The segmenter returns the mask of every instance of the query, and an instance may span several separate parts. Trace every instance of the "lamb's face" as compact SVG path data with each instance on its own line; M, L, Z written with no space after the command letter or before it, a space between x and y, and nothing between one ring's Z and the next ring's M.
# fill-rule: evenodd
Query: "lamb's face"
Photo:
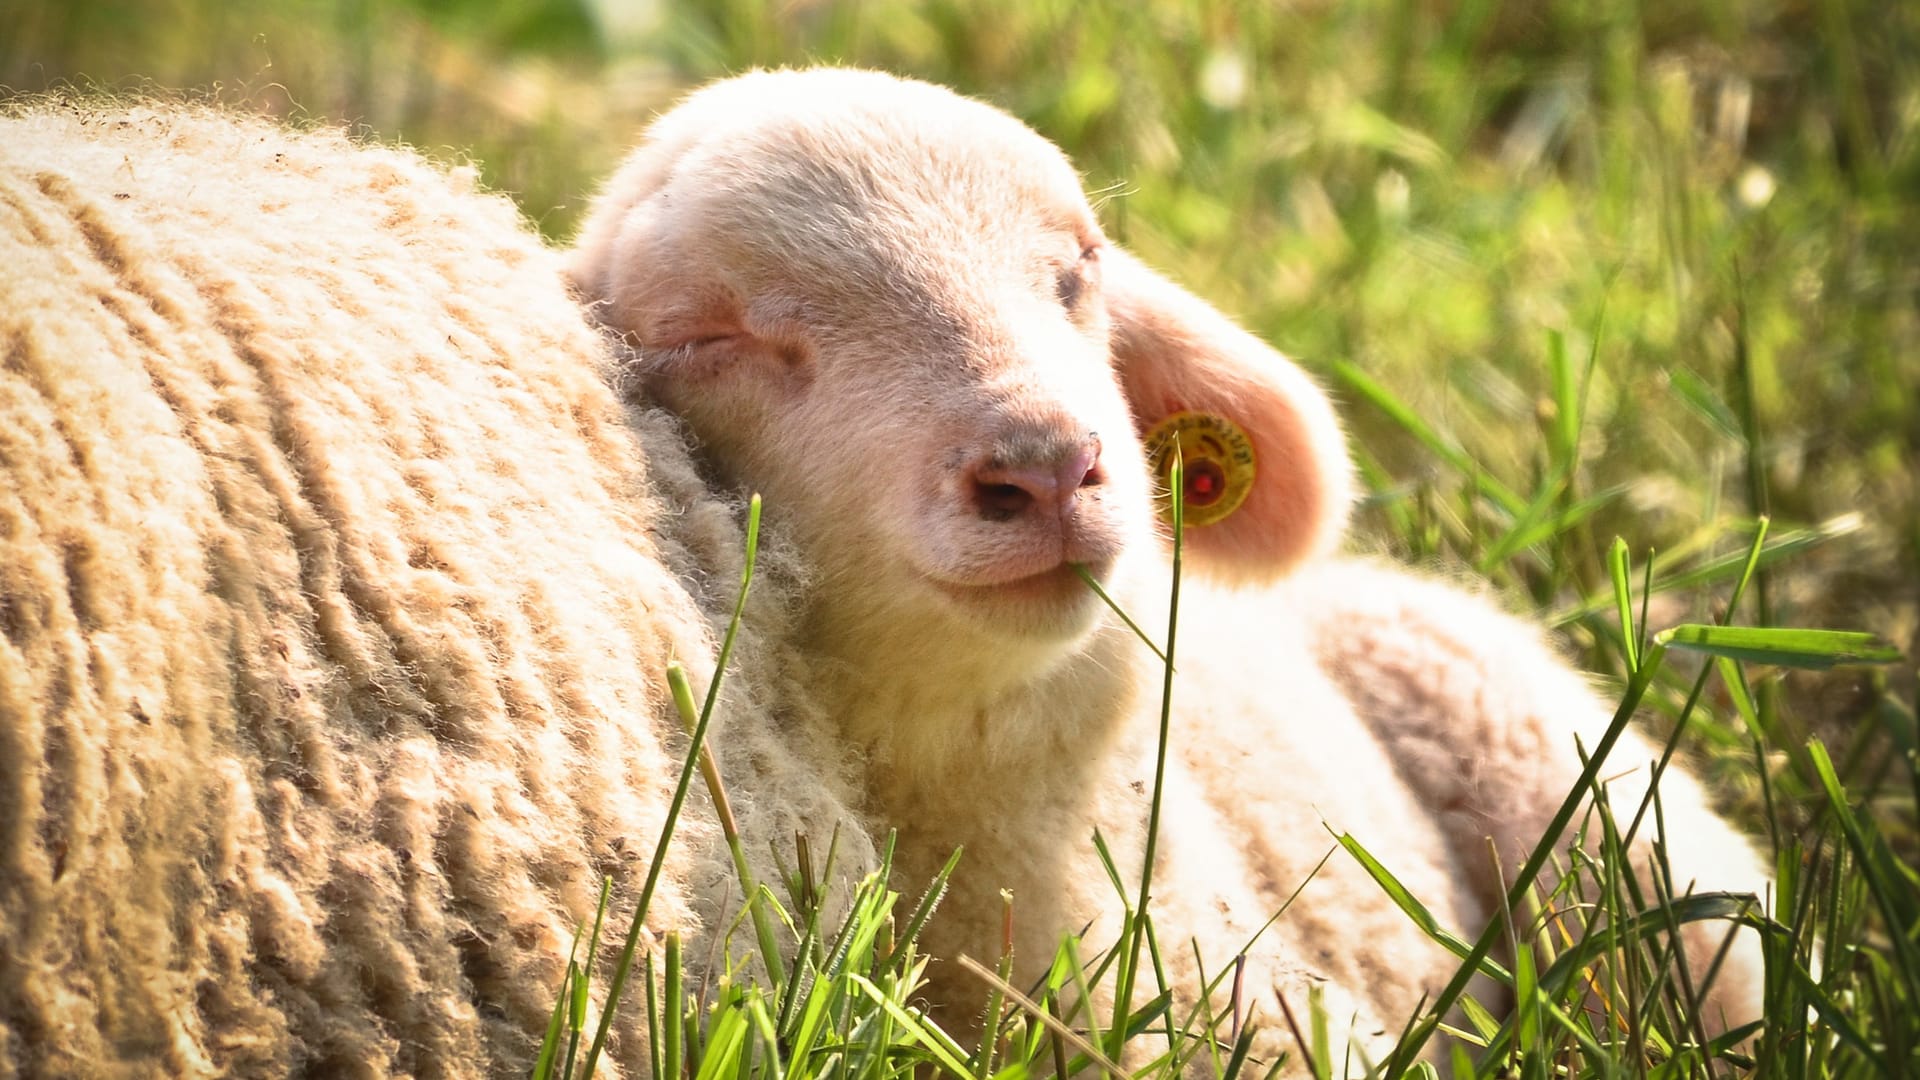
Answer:
M642 315L624 324L662 377L649 382L664 402L687 417L708 452L797 526L829 598L855 590L865 619L879 606L925 622L960 621L995 635L1070 640L1090 627L1099 605L1071 564L1108 576L1130 544L1152 535L1150 494L1133 423L1113 369L1101 279L1105 240L1070 167L1052 146L1003 114L941 92L908 106L849 100L787 116L765 114L683 153L645 215L649 241L622 255L628 289L614 288L614 311Z
M725 269L725 316L716 323L710 298L690 321L675 312L640 335L669 368L699 374L657 381L661 398L688 418L711 453L800 526L814 564L830 576L823 596L859 590L887 597L886 606L921 619L959 619L995 634L1070 639L1090 626L1098 603L1070 567L1076 563L1107 576L1132 539L1151 535L1149 490L1131 419L1113 371L1100 284L1102 237L1069 169L1036 138L1003 159L945 139L913 146L911 130L885 139L852 139L830 162L794 162L778 141L723 169L729 179L686 194L700 236L681 238ZM875 597L857 602L867 619Z
M1337 534L1346 473L1337 427L1316 388L1282 359L1106 242L1069 163L1051 144L1009 116L936 87L860 71L758 73L703 89L657 123L598 204L576 250L572 273L608 323L640 348L650 393L686 417L711 458L791 524L819 575L816 604L827 622L858 623L872 635L917 634L949 641L1068 646L1091 628L1102 607L1072 569L1078 563L1111 583L1127 574L1128 554L1156 546L1151 484L1137 426L1230 398L1253 446L1276 464L1233 528L1210 527L1228 567L1281 568Z

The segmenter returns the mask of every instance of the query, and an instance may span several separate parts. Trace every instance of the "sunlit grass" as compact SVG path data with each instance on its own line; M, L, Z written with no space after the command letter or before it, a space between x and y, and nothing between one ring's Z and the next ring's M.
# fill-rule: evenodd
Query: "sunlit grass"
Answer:
M1607 565L1631 680L1613 721L1586 758L1584 772L1520 867L1495 918L1471 940L1445 925L1352 835L1339 834L1337 856L1356 859L1406 917L1461 960L1457 975L1406 1022L1397 1046L1380 1062L1334 1057L1329 1017L1311 994L1304 1022L1280 1001L1293 1046L1269 1060L1254 1051L1258 1025L1243 1013L1238 975L1243 957L1200 957L1203 986L1169 986L1151 914L1161 775L1156 771L1140 882L1124 882L1098 834L1095 843L1123 914L1117 942L1064 938L1046 976L1033 987L1011 984L1011 922L996 966L968 956L945 958L991 987L985 1015L972 1046L944 1030L916 997L924 967L917 937L961 862L957 851L896 930L890 838L879 869L854 885L843 921L823 927L824 899L836 889L831 863L817 879L804 852L784 903L752 877L730 817L725 786L703 741L754 568L759 504L751 502L743 583L705 706L697 709L683 672L666 673L692 740L653 866L660 866L697 762L733 856L755 943L738 963L730 933L717 951L723 971L694 970L671 933L656 968L651 952L641 962L655 1076L719 1080L929 1077L1012 1080L1035 1074L1152 1078L1272 1076L1289 1069L1318 1077L1439 1075L1424 1053L1442 1033L1452 1041L1442 1060L1452 1077L1897 1076L1920 1064L1920 869L1893 850L1846 789L1819 739L1805 745L1822 797L1811 829L1794 830L1768 810L1779 884L1773 896L1691 892L1671 874L1658 784L1710 679L1734 696L1765 776L1766 736L1751 694L1747 665L1816 668L1901 661L1900 653L1866 633L1737 626L1765 552L1766 522L1752 533L1721 622L1648 632L1623 543L1612 544ZM1715 659L1698 670L1643 802L1616 807L1602 779L1609 751L1665 671L1668 650L1691 650ZM1676 943L1690 922L1760 933L1767 961L1764 1019L1726 1032L1704 1005L1719 963L1692 972ZM650 875L605 996L598 1036L581 1056L593 959L570 963L533 1076L592 1076L645 919ZM1165 652L1141 636L1167 673L1161 705L1160 760L1169 752L1181 550L1176 538ZM1638 867L1629 853L1642 830L1652 838L1650 866ZM1500 987L1500 998L1481 1000L1468 991L1476 975ZM1108 985L1114 1012L1103 1019L1088 1007ZM1177 539L1181 509L1178 459L1170 481ZM1904 771L1920 791L1920 761L1909 754ZM1214 1005L1231 976L1231 1005L1223 1015ZM1152 990L1138 990L1144 960L1152 971ZM606 893L588 939L599 941ZM716 988L695 1000L686 988L696 983Z

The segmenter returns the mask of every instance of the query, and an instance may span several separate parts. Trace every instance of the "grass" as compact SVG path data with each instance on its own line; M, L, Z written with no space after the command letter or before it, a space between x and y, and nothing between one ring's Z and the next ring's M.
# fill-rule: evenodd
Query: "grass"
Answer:
M550 236L563 238L644 117L686 86L754 64L848 61L919 74L1002 104L1062 144L1085 171L1112 234L1300 359L1341 396L1367 491L1356 525L1362 544L1493 583L1514 605L1536 611L1686 754L1777 858L1771 1025L1742 1053L1698 1046L1689 986L1665 974L1653 918L1725 917L1724 900L1639 895L1559 839L1534 854L1569 871L1553 894L1515 893L1510 932L1456 943L1467 958L1497 947L1521 1008L1501 1019L1466 1004L1455 1055L1436 1068L1454 1074L1892 1076L1916 1071L1920 1013L1913 662L1859 664L1862 640L1808 637L1780 626L1869 630L1912 654L1920 610L1920 6L1855 0L1714 0L1662 7L1632 0L1081 3L1064 0L659 0L655 3L314 0L28 0L3 17L0 84L184 88L275 115L344 121L478 166ZM787 882L742 882L760 968L727 971L696 1009L676 951L636 954L627 981L651 1003L659 1075L1013 1075L1111 1058L1124 1038L1153 1040L1160 1073L1190 1058L1224 1075L1257 1072L1234 1016L1178 1016L1153 982L1148 883L1115 883L1132 942L1068 942L1044 986L1002 988L1001 1040L960 1048L914 1012L915 932L929 904L903 914L886 878L863 883L847 918L825 926L818 901L825 872L806 858ZM1661 828L1658 807L1611 807L1593 786L1569 794L1568 831L1598 839ZM1154 987L1145 1015L1067 1017L1082 982L1127 977ZM568 993L554 1012L560 1073L592 1044L586 997ZM1324 1050L1327 1016L1291 1017L1315 1072L1338 1071ZM604 980L595 925L569 986ZM1422 909L1380 868L1381 885L1417 920ZM1572 974L1605 953L1605 973L1580 990ZM1207 966L1230 981L1233 957Z
M1775 897L1682 891L1664 859L1667 842L1657 783L1709 680L1716 679L1738 700L1765 777L1765 735L1749 687L1748 664L1808 668L1898 662L1900 654L1867 633L1732 626L1759 574L1767 524L1754 531L1722 621L1649 633L1636 619L1630 560L1617 540L1608 558L1631 681L1610 727L1590 752L1582 775L1513 879L1500 914L1470 943L1444 926L1352 835L1336 838L1410 920L1461 959L1457 974L1408 1024L1384 1062L1332 1060L1331 1019L1312 996L1305 1028L1280 1000L1296 1049L1271 1061L1257 1058L1237 976L1244 958L1222 958L1204 991L1168 986L1153 925L1151 884L1163 769L1156 769L1142 874L1133 896L1095 836L1124 915L1118 941L1105 946L1068 936L1038 986L1010 985L1012 906L999 966L952 957L992 987L979 1041L968 1047L929 1018L914 998L924 966L916 938L960 861L956 851L895 937L890 838L879 868L857 884L842 922L824 928L822 898L831 893L832 867L816 879L804 854L784 904L753 878L734 828L723 783L702 743L753 573L759 518L758 498L751 503L742 587L705 705L696 709L683 672L667 675L692 739L652 866L660 867L698 762L735 861L760 968L734 964L730 938L723 972L689 970L676 935L668 935L657 979L649 954L644 979L655 1077L770 1078L949 1076L959 1080L1101 1073L1112 1077L1275 1076L1292 1062L1314 1077L1439 1075L1421 1053L1441 1031L1453 1039L1447 1070L1456 1080L1502 1077L1901 1076L1920 1064L1920 868L1891 849L1845 788L1820 740L1805 744L1824 799L1811 828L1794 835L1769 816L1779 884ZM1762 935L1766 956L1765 1019L1721 1034L1702 1003L1718 962L1696 980L1674 943L1689 922L1749 927ZM1644 802L1616 809L1602 780L1608 754L1664 671L1669 648L1705 654ZM583 1057L577 1053L587 1017L592 964L570 961L533 1077L592 1077L633 958L655 878L649 875L607 992L598 1033ZM1159 759L1164 764L1170 738L1181 557L1179 460L1169 477L1175 532L1160 728ZM1643 827L1655 838L1647 879L1619 872ZM1474 976L1492 978L1512 1000L1511 1010L1467 993ZM1086 1006L1110 979L1115 1013L1103 1024ZM1211 1007L1227 974L1236 976L1227 1016ZM687 992L697 976L718 986L710 1002ZM1906 780L1920 792L1920 759L1907 755ZM1146 956L1156 992L1135 994ZM607 892L589 938L598 942ZM791 949L769 927L784 924Z

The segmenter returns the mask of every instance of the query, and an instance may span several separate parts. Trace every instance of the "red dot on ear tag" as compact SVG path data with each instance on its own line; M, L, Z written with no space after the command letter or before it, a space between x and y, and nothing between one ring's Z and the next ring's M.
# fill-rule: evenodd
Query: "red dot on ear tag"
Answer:
M1185 497L1189 504L1198 507L1209 506L1220 498L1225 488L1226 478L1220 464L1216 461L1206 458L1197 458L1188 463Z
M1160 419L1142 438L1150 452L1149 463L1154 476L1164 481L1169 475L1176 451L1185 464L1180 494L1185 508L1182 524L1191 527L1212 525L1233 513L1247 500L1255 479L1255 454L1250 439L1230 418L1209 412L1179 411ZM1160 499L1163 517L1171 520L1171 500L1163 494Z

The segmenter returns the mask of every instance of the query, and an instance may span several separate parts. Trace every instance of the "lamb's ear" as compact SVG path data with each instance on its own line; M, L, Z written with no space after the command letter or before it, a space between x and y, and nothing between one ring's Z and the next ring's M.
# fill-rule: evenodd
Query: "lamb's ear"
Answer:
M1207 304L1151 270L1124 251L1109 246L1102 254L1103 289L1111 321L1116 366L1142 439L1163 480L1169 440L1178 437L1187 463L1187 545L1204 567L1223 577L1245 580L1271 579L1335 548L1345 527L1354 482L1342 432L1328 397L1305 372Z
M630 209L604 232L583 231L567 270L574 287L597 321L655 357L696 345L726 341L742 345L747 337L743 307L737 294L713 272L717 264L696 241L679 233L665 208L649 200Z
M636 243L658 229L656 198L668 186L685 159L713 131L726 125L730 117L749 110L764 73L719 82L693 91L648 125L642 138L598 192L568 254L566 272L578 292L589 301L609 301L611 291L632 274L631 256Z
M668 199L678 176L708 137L754 109L769 73L755 73L696 90L650 124L642 140L599 192L566 257L565 271L576 292L604 325L659 353L687 345L726 341L730 354L754 351L761 345L748 335L740 299L716 271L726 258L708 249L683 200Z
M691 139L674 131L661 132L674 117L656 123L641 146L629 155L596 198L566 257L565 270L574 288L604 325L630 336L635 342L658 346L683 324L728 321L711 285L703 286L696 271L709 265L698 253L679 250L687 246L662 194ZM726 332L723 327L714 327L714 337Z
M644 144L630 156L599 195L565 259L565 271L577 294L599 322L645 350L657 362L647 365L649 392L660 394L673 382L701 378L735 366L721 362L763 355L777 359L779 350L749 334L742 299L719 272L727 258L709 249L709 242L686 216L692 211L669 197L673 174L692 138L669 118L657 123ZM675 361L670 367L658 362L666 357Z

